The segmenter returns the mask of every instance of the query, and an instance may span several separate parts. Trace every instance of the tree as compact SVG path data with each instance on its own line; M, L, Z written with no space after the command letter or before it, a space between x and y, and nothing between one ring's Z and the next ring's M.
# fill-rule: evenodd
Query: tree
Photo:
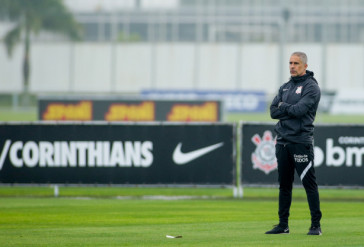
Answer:
M30 62L30 58L31 34L38 35L42 29L43 30L62 34L73 40L79 40L81 37L81 29L79 24L75 20L72 14L70 13L61 0L0 0L0 17L4 18L12 22L15 26L4 36L4 41L7 51L8 56L11 57L14 48L16 44L22 41L24 46L23 69L23 88L25 96L29 94Z

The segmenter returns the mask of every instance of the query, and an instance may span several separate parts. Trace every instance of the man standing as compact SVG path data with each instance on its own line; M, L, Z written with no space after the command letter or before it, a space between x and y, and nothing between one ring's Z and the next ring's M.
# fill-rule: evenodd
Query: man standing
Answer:
M291 56L289 62L289 66L291 77L289 81L281 86L279 90L278 95L274 98L270 107L270 114L272 118L279 120L275 127L275 132L277 133L276 152L276 156L278 164L279 196L279 224L265 234L276 234L289 233L288 221L292 197L292 189L294 177L294 171L296 170L300 178L306 193L311 215L311 226L307 235L322 235L320 223L322 215L320 208L319 194L315 176L314 165L313 138L314 126L313 124L320 99L321 93L313 72L307 70L307 57L305 53L301 52L294 52Z

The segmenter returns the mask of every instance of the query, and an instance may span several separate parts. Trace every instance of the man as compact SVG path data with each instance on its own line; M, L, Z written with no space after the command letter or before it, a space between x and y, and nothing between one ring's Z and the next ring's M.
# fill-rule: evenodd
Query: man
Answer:
M289 66L291 77L289 81L281 86L279 90L278 95L274 98L270 107L270 114L273 119L280 119L274 128L277 134L276 147L276 156L278 164L279 196L279 224L265 234L276 234L289 233L288 221L292 197L292 189L294 177L294 170L296 170L305 189L310 210L311 216L311 226L307 235L322 235L320 223L322 215L320 208L320 203L314 168L313 137L314 126L313 124L321 95L319 86L311 71L307 70L307 57L305 53L301 52L294 52L291 56L289 62Z

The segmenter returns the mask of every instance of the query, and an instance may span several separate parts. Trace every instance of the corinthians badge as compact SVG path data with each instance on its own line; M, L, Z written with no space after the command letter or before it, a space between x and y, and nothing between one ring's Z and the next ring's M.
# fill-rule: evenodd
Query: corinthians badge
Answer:
M266 174L268 174L276 169L277 169L277 161L275 155L275 140L273 139L272 132L268 130L264 132L263 138L262 138L257 134L255 134L252 138L252 142L257 146L254 152L251 157L253 163L253 167L254 169L258 169L262 171Z

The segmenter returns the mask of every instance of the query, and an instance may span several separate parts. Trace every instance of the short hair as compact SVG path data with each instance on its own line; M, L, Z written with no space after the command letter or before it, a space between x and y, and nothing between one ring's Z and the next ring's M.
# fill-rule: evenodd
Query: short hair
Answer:
M291 56L298 56L301 60L303 63L303 64L307 64L307 55L303 52L296 51L298 52L293 52Z

